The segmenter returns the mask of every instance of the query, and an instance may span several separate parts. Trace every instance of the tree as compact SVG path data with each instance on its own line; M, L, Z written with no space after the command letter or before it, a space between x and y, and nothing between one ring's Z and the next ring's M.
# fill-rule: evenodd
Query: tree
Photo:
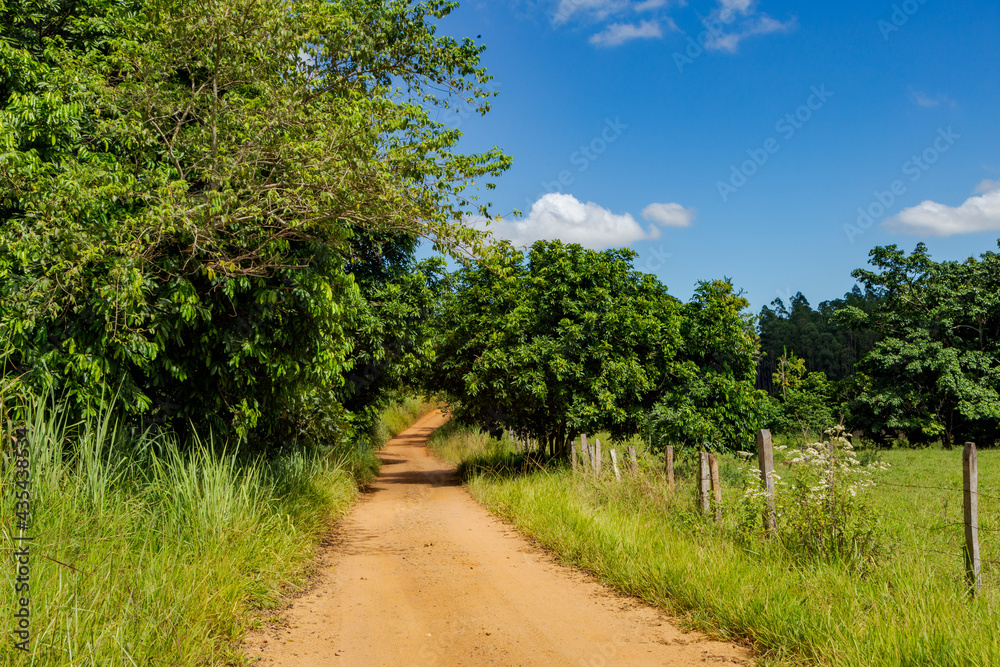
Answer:
M776 371L773 378L773 384L781 390L779 394L782 417L782 426L784 430L797 429L805 441L809 441L811 433L820 438L833 421L831 406L833 401L833 390L823 372L806 372L805 361L786 351L778 360Z
M432 389L445 391L457 399L456 417L496 429L507 428L539 439L557 452L566 450L567 442L580 433L607 429L618 439L638 431L646 413L670 383L670 373L680 333L679 304L654 277L632 270L632 250L591 251L574 244L540 241L532 246L525 265L523 255L504 242L482 261L467 263L459 272L455 290L438 325L435 369L429 381Z
M343 387L335 393L335 398L351 414L354 426L359 430L374 435L382 410L390 400L414 388L414 380L428 365L431 353L429 323L437 311L448 281L443 258L434 258L416 262L407 254L389 259L377 272L370 271L371 261L366 262L366 269L356 265L350 266L364 298L357 317L350 362L351 370Z
M877 334L869 328L855 328L836 317L835 312L848 306L854 306L865 312L871 312L879 306L879 296L871 290L863 291L857 285L842 298L823 302L814 310L802 294L798 293L791 298L787 307L781 299L775 299L770 305L762 308L759 318L759 329L763 356L757 386L772 392L779 390L770 384L774 373L779 371L778 362L786 350L803 359L807 372L824 372L831 381L837 382L853 375L856 363L872 349L877 339Z
M439 310L432 322L432 362L425 367L422 381L428 391L442 393L449 397L452 410L459 421L478 424L495 431L504 427L519 399L518 390L510 381L511 363L508 354L510 347L522 338L530 311L522 305L526 269L522 254L506 242L488 248L478 259L463 261L444 292Z
M682 343L666 389L649 414L647 429L654 446L661 447L668 443L720 450L747 448L752 444L755 430L761 427L766 418L767 408L766 394L754 388L759 348L753 316L745 312L750 303L735 291L729 280L700 281L691 301L682 307Z
M357 255L426 237L443 249L476 248L480 234L462 223L475 199L467 189L477 179L499 174L510 161L496 149L474 156L453 152L460 135L431 120L430 111L461 97L484 113L488 110L487 75L479 65L482 46L435 35L435 26L457 3L359 0L232 4L186 0L120 1L16 0L0 8L0 148L0 348L13 348L8 362L37 386L56 385L78 411L117 391L129 411L144 420L207 425L267 440L294 436L318 408L340 423L347 376L365 359L354 352L372 313L365 301L382 287L364 288L352 273Z
M1000 255L991 252L960 262L932 262L925 245L920 243L909 256L894 245L872 249L870 262L876 270L858 269L852 274L870 289L879 291L883 306L870 313L855 307L844 308L838 315L855 326L870 326L883 337L858 366L865 379L852 410L856 423L878 437L900 434L921 444L940 438L949 448L956 438L977 440L981 444L996 442L1000 432Z

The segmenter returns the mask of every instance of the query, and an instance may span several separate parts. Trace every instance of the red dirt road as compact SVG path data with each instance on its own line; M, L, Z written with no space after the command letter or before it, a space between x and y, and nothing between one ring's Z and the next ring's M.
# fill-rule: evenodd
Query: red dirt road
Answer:
M336 527L332 544L326 548L318 583L283 613L285 624L250 636L246 651L265 665L288 667L377 666L539 665L749 665L748 650L676 628L658 610L618 596L583 573L562 566L482 508L463 490L452 466L431 455L424 446L428 437L445 419L434 411L389 443L380 455L384 464L379 479L352 512Z

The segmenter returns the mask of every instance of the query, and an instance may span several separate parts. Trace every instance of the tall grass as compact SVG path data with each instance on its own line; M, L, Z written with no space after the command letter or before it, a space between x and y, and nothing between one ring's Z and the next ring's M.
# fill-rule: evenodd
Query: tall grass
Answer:
M1000 665L1000 578L995 564L984 565L985 593L971 600L962 581L961 518L961 451L886 452L880 455L893 466L876 489L876 508L882 514L891 555L863 572L836 559L806 558L785 551L776 541L746 542L735 537L734 526L742 464L735 457L722 459L727 520L720 527L695 512L695 481L688 460L681 460L677 490L667 489L658 460L646 459L640 474L616 483L610 470L601 480L557 466L544 468L514 453L504 442L491 441L479 432L452 426L432 436L431 447L454 459L460 456L469 489L486 506L561 555L565 561L588 569L611 585L679 614L688 624L724 638L742 639L756 646L763 663L884 666L911 665ZM985 491L1000 487L999 452L980 453L980 486ZM1000 559L1000 538L983 533L983 558ZM996 526L1000 503L982 505L984 527ZM917 485L940 486L944 490L910 488Z
M357 485L348 468L365 468L357 453L339 456L323 451L295 451L270 459L244 459L211 440L183 445L170 435L128 434L113 421L110 410L79 424L67 424L46 401L27 409L28 446L31 464L31 632L30 653L13 650L14 566L10 556L15 532L13 471L9 432L4 432L0 474L0 547L7 556L0 564L2 599L0 665L205 665L246 663L238 644L258 609L274 606L289 591L303 583L320 538L334 518L355 499Z
M382 414L379 435L380 444L384 444L414 423L419 418L436 408L436 402L427 398L415 396L409 396L391 404Z

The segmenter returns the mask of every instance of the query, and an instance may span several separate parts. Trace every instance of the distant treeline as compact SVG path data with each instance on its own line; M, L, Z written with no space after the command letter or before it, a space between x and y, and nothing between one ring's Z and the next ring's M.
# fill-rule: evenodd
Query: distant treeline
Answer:
M805 296L800 291L791 298L787 307L781 298L762 308L759 318L759 329L762 354L758 364L757 388L774 393L773 375L778 369L779 358L788 350L804 360L808 372L823 372L830 381L839 381L854 374L857 363L872 350L879 336L872 328L857 328L838 319L836 312L850 306L871 314L880 306L882 299L878 293L871 290L864 291L857 285L842 298L821 302L817 309L813 309Z

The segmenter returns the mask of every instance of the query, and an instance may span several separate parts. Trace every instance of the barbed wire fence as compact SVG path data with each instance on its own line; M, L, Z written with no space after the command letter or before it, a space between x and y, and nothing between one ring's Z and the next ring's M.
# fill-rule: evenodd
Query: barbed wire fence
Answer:
M915 508L911 518L897 513L886 513L885 520L890 523L908 527L923 539L923 543L898 543L893 549L924 557L923 562L930 566L943 568L950 576L961 577L973 597L982 592L984 570L992 576L989 581L993 588L1000 587L1000 560L982 557L980 546L980 533L990 536L1000 534L1000 496L980 491L978 481L978 453L975 443L965 443L963 451L961 486L943 486L939 484L898 483L879 480L877 485L897 489L939 493L947 497L939 517L923 521L910 519L927 514L926 497L914 498L914 503L923 503L923 507ZM634 447L626 448L624 457L619 458L617 450L606 447L604 453L599 439L590 440L583 434L578 444L575 439L569 452L572 471L600 479L602 475L602 459L609 458L617 481L622 480L620 461L627 472L635 474L640 470ZM698 511L722 522L722 493L717 456L708 452L699 452L695 479ZM763 521L766 532L775 530L776 522L774 499L774 458L770 432L762 429L757 435L758 450L757 455L762 489L767 498ZM666 446L661 473L666 475L668 487L674 488L674 447ZM523 452L541 449L536 442L515 439L515 448ZM990 505L989 520L985 526L980 516L980 500ZM962 510L961 519L955 517L951 501L960 501Z

